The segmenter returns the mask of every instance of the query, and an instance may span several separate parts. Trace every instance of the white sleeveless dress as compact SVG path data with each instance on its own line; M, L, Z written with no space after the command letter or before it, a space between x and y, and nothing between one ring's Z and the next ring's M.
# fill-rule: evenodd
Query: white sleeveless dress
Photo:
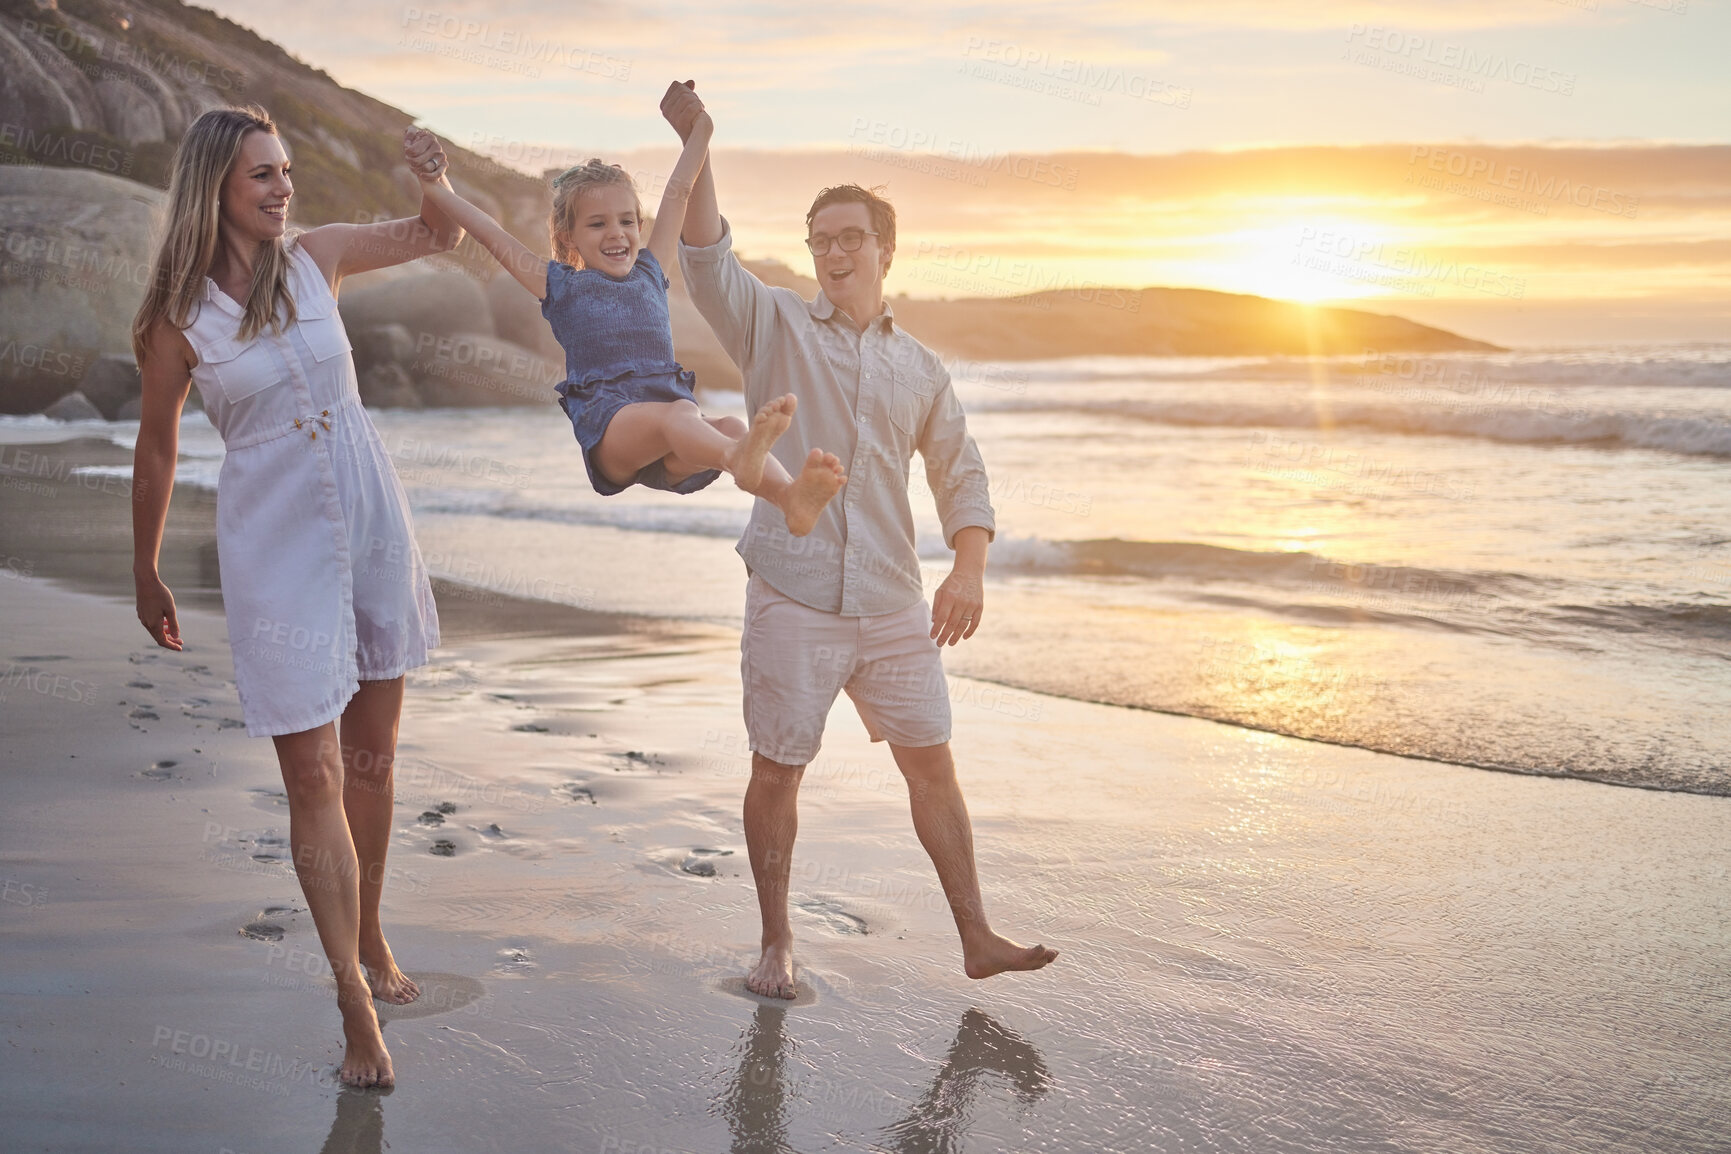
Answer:
M237 337L243 309L207 278L203 300L185 334L199 359L191 377L227 449L218 480L217 515L220 576L239 694L249 736L270 736L310 730L338 717L364 680L389 680L423 664L440 637L429 579L413 536L408 502L378 433L361 405L351 348L332 292L311 256L290 239L290 288L299 317L278 336L267 329L248 342Z

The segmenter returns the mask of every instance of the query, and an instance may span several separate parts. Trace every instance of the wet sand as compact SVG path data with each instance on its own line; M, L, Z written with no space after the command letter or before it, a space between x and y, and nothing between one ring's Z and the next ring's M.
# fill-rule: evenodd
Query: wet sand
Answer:
M0 504L0 709L5 800L0 812L5 977L0 979L0 1145L17 1150L410 1151L1015 1150L1721 1150L1731 1113L1727 947L1731 812L1726 800L1464 770L957 680L955 744L974 819L987 904L1002 931L1065 951L1048 971L973 983L963 977L947 910L909 825L900 777L844 705L806 782L793 898L806 998L784 1007L742 992L758 929L738 810L749 764L739 715L736 634L561 611L443 586L447 646L409 681L385 912L395 954L424 988L421 1004L381 1010L400 1083L393 1093L343 1091L333 1081L341 1040L328 978L287 857L287 815L270 746L240 729L222 618L201 578L200 497L183 490L165 568L182 600L185 654L151 647L125 594L124 498L63 479L53 494L10 492Z

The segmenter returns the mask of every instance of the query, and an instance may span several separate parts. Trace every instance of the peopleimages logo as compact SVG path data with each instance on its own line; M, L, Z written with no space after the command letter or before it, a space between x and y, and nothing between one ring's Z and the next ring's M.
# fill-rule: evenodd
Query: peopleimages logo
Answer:
M1415 145L1410 150L1408 183L1428 184L1418 169L1421 163L1425 171L1451 176L1468 183L1530 196L1541 202L1566 202L1581 208L1632 218L1637 216L1640 197L1540 171L1531 167L1510 164L1500 159L1481 156L1450 148ZM1542 215L1549 209L1541 203L1536 206Z
M1376 58L1353 56L1355 47L1382 55L1380 66L1393 71L1407 71L1422 78L1445 83L1460 83L1480 92L1484 81L1500 81L1566 96L1573 95L1576 76L1494 52L1485 52L1454 42L1438 40L1430 36L1382 26L1353 23L1348 30L1346 57L1357 63L1376 63Z

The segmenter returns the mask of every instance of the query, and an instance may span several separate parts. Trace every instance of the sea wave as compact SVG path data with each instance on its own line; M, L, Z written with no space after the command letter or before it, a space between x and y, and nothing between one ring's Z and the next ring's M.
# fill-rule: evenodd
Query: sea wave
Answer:
M1303 429L1349 429L1390 434L1460 437L1515 444L1547 446L1567 445L1610 449L1651 451L1731 459L1731 419L1709 414L1675 414L1523 405L1518 398L1481 399L1469 394L1415 393L1407 403L1369 402L1342 397L1314 398L1247 397L1218 400L1119 397L1093 401L1086 398L987 402L974 406L999 411L1093 413L1171 426Z

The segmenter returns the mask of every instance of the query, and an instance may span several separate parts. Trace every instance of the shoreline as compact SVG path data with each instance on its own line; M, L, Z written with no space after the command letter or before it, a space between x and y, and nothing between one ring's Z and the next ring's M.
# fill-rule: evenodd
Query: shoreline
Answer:
M11 460L0 459L0 490L10 498L0 506L0 574L52 577L82 591L130 599L130 479L122 476L75 474L78 468L130 463L131 453L100 438L88 436L15 446ZM591 609L557 601L526 598L436 576L432 581L446 644L494 637L624 635L665 638L710 637L729 628L708 621ZM1574 771L1447 757L1259 725L1246 718L1074 694L1061 698L1113 709L1191 719L1333 747L1499 774L1578 781L1655 792L1727 797L1724 788L1674 781L1661 784ZM195 485L178 485L164 537L161 569L179 604L221 608L214 525L215 491ZM1010 698L1047 695L1051 691L1008 677L975 679Z

